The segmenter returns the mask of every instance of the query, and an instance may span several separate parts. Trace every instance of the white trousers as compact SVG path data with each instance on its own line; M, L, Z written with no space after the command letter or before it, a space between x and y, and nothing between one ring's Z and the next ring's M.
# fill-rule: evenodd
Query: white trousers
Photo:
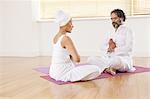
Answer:
M123 71L121 72L126 71L128 71L129 70L128 65L124 62L122 60L119 56L115 56L111 57L104 56L102 57L89 57L87 61L87 63L99 66L99 68L103 68L101 67L105 68L104 67L106 68L111 67L119 71Z

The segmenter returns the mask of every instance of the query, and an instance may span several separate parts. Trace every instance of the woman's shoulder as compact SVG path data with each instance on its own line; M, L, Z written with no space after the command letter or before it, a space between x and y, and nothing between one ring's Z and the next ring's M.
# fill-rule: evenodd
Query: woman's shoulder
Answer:
M69 36L65 35L65 37L64 35L61 41L61 44L64 49L67 45L68 47L73 45L73 41L72 40Z
M53 39L53 43L56 44L58 42L63 41L61 40L66 39L66 36L64 35L55 35Z
M71 41L71 38L67 35L63 35L62 37L62 41Z

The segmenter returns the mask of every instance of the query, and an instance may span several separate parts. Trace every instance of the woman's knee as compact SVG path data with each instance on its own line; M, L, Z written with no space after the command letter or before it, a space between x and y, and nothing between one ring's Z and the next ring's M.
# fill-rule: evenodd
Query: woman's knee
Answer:
M90 57L88 57L87 62L87 63L92 64L95 62L96 58L97 57L92 56Z
M95 78L99 76L100 74L98 71L96 72L94 72L88 75L81 80L90 80Z

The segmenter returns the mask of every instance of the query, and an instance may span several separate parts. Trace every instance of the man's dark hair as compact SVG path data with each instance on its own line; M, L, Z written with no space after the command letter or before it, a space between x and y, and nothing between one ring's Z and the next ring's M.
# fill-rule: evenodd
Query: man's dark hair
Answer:
M122 11L124 10L118 9L113 9L115 10L111 11L111 14L114 13L120 18L123 18L124 23L126 19L126 16L124 12Z

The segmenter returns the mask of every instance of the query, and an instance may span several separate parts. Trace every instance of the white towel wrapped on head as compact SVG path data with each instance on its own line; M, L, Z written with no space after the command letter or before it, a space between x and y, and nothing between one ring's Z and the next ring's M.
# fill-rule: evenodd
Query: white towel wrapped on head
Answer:
M56 19L55 22L58 23L60 27L66 25L71 19L70 15L61 10L59 10L56 15Z

